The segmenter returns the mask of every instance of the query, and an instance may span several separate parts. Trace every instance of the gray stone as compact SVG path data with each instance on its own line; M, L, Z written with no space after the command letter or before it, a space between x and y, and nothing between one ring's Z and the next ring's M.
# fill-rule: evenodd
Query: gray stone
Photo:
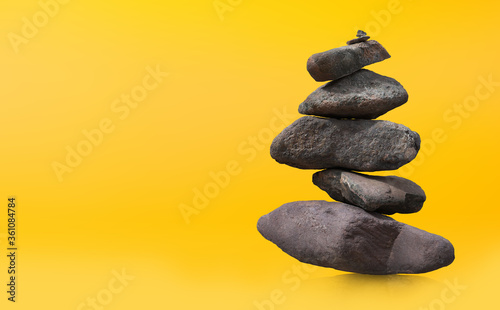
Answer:
M310 57L307 62L307 69L311 76L317 81L322 81L335 80L348 75L368 65L390 58L389 54L384 47L374 40L364 42L340 47L320 53L315 54Z
M286 128L273 140L270 151L271 155L277 162L303 169L315 169L342 168L350 170L367 171L390 170L397 169L412 160L417 154L420 147L420 138L417 133L402 125L387 121L373 120L349 120L331 119L308 116L304 116L296 121Z
M374 176L361 174L338 169L329 169L317 172L313 176L313 183L323 190L327 192L329 196L336 200L360 207L367 211L374 211L385 214L404 213L414 213L420 211L426 199L426 195L420 186L410 180L395 176Z
M367 41L369 38L370 40L370 36L360 36L360 37L350 40L346 42L349 45L354 44Z
M361 30L358 30L356 36L359 37L367 36L367 33Z
M328 83L320 87L308 96L306 100L299 105L299 112L304 114L340 118L353 118L374 119L403 104L408 101L408 94L401 84L389 77L383 76L368 70L362 69L350 75Z
M357 207L341 203L321 201L299 201L286 204L259 219L257 225L257 229L265 238L274 243L286 253L302 262L325 267L329 267L344 271L368 274L425 273L446 266L452 263L454 259L454 248L448 240L442 237L396 221L386 216L377 213L367 212Z

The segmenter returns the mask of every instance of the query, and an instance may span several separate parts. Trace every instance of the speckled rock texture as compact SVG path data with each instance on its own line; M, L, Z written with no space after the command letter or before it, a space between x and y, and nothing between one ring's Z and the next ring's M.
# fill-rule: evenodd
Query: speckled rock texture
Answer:
M365 211L357 207L342 203L321 201L299 201L286 204L259 219L257 226L258 230L265 238L274 243L283 251L302 262L325 267L329 267L345 271L368 274L425 273L448 265L454 261L454 248L448 240L442 237L399 222L381 214Z
M368 65L385 60L391 57L382 45L373 39L368 41L344 46L336 48L320 53L315 54L310 57L307 62L307 69L311 76L317 81L322 81L335 80L353 73Z
M403 104L408 101L408 94L401 84L394 79L384 76L378 74L368 70L362 69L350 75L328 83L320 87L308 96L306 100L300 104L299 111L301 114L321 116L337 118L351 118L374 119Z
M420 146L420 138L417 133L402 125L387 121L371 120L347 120L331 119L308 116L304 116L296 121L286 128L273 140L270 153L277 162L303 169L316 169L341 168L350 170L367 171L390 170L397 169L412 160L418 153Z
M426 195L420 186L410 180L395 176L376 176L366 175L338 169L329 169L317 172L313 176L313 183L323 190L327 192L329 196L335 200L357 206L367 211L374 211L385 214L404 213L414 213L420 211L426 199Z

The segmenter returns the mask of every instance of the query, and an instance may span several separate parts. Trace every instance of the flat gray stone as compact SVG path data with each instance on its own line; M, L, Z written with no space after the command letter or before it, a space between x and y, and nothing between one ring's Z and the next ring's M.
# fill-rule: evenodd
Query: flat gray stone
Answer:
M370 36L363 35L365 36L361 36L357 38L350 40L346 42L349 45L354 44L367 41L370 37Z
M311 76L317 81L322 81L335 80L348 75L368 65L390 58L389 54L384 47L374 40L370 40L365 42L344 46L320 53L315 54L310 57L307 62L307 69Z
M317 172L313 176L313 183L323 190L327 192L329 196L335 200L360 207L367 211L374 211L385 214L404 213L414 213L420 211L426 199L426 195L420 186L410 180L395 176L376 176L366 175L338 169L329 169Z
M399 222L378 213L367 212L357 207L341 203L321 201L299 201L286 204L259 219L257 225L257 229L265 238L274 243L286 253L302 262L325 267L329 267L344 271L370 274L425 273L451 264L454 259L454 248L448 240L442 237Z
M286 128L273 140L270 151L271 155L277 162L301 169L316 169L341 168L349 170L366 171L392 170L397 169L415 158L420 148L420 138L417 133L402 125L387 121L373 120L349 120L331 119L308 116L304 116L296 121Z
M299 111L301 114L340 118L353 118L374 119L403 104L408 101L408 94L401 84L394 79L384 76L378 74L368 70L362 69L352 74L326 84L320 87L308 96L306 100L300 104Z

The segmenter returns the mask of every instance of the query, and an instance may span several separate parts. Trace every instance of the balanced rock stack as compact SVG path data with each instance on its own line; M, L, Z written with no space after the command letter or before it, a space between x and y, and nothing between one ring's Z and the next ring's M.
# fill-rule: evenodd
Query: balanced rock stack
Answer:
M308 115L297 120L281 132L274 140L271 146L271 156L280 163L303 169L326 169L313 174L313 183L338 202L316 201L300 201L288 203L260 218L257 225L259 232L285 252L302 262L346 271L369 274L421 273L431 271L451 264L454 259L454 248L448 240L442 237L399 222L383 214L414 213L421 209L426 198L424 191L412 181L396 176L372 176L353 171L377 171L397 169L414 159L420 149L420 136L403 125L388 121L372 120L407 102L408 94L398 81L361 68L367 65L387 59L391 56L377 41L369 40L365 32L359 31L356 39L349 41L348 45L312 55L307 62L307 70L316 81L330 81L313 92L299 107L299 112Z

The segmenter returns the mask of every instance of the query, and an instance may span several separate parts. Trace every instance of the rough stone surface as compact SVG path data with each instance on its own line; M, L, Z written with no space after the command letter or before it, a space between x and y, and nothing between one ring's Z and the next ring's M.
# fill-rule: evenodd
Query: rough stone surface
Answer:
M367 33L362 30L358 30L356 36L359 37L367 36Z
M306 100L299 105L299 112L303 114L341 118L353 118L374 119L403 104L408 101L408 94L401 84L389 77L383 76L368 70L362 69L350 75L328 83L320 87L308 96Z
M277 162L303 169L315 169L342 168L350 170L367 171L390 170L397 169L412 160L417 154L420 147L420 138L417 133L402 125L387 121L373 120L347 120L331 119L308 116L304 116L293 123L282 131L273 141L271 147L271 155Z
M373 40L345 46L320 53L315 54L310 57L307 62L307 69L311 76L317 81L322 81L335 80L348 75L368 65L390 58L389 54L384 47L374 40Z
M368 36L364 35L366 36L361 36L357 38L347 41L346 43L349 45L353 44L368 41L366 40L370 39L370 36Z
M412 213L420 211L426 199L426 195L420 186L410 180L395 176L370 176L338 169L329 169L317 172L313 176L313 183L323 190L327 192L329 196L336 200L360 207L368 211L374 211L385 214L404 213Z
M321 201L300 201L286 204L259 219L257 226L258 230L265 238L274 243L285 252L302 262L325 267L329 267L345 271L369 274L424 273L449 265L454 259L454 249L451 243L442 237L396 221L386 216L375 213L367 212L357 207L341 203Z

